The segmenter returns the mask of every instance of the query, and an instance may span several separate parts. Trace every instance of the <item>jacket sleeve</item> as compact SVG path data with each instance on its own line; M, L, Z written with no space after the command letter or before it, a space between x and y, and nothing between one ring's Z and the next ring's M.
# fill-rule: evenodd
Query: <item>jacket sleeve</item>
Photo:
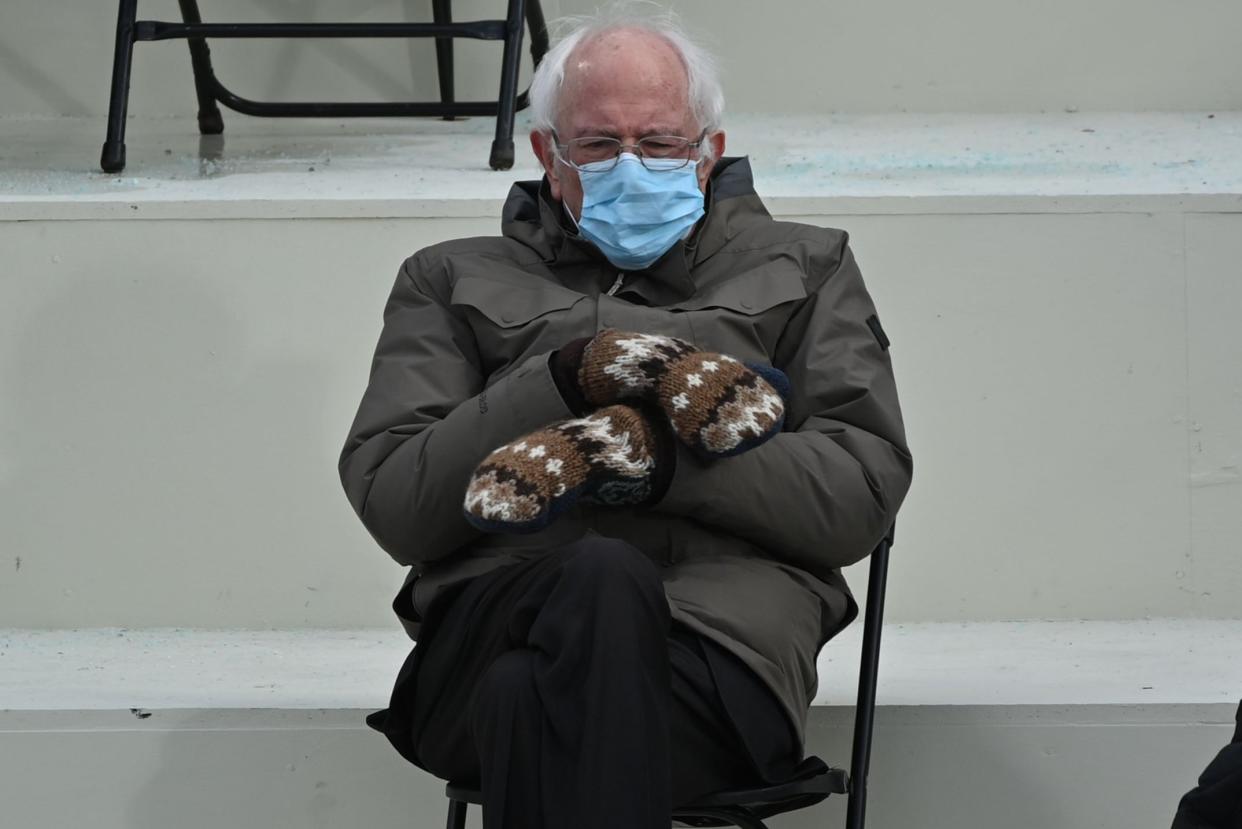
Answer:
M777 344L772 362L789 376L792 389L784 431L751 451L705 464L680 447L676 472L668 494L653 509L693 518L735 534L793 564L833 568L849 565L867 556L891 526L913 475L886 342L881 346L882 329L867 324L876 312L845 238L817 282L814 273L808 283L808 297L791 318Z
M572 416L555 387L546 352L531 358L488 386L469 324L452 312L446 298L437 297L428 277L428 265L417 255L404 262L383 313L383 322L367 386L339 460L338 471L349 501L371 535L397 562L407 565L442 558L480 535L462 516L465 487L474 468L493 448L554 421Z

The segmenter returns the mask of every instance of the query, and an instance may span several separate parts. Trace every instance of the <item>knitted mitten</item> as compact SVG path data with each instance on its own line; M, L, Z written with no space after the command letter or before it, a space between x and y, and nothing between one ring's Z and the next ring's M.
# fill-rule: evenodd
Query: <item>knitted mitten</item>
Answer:
M477 467L469 481L464 502L464 516L474 527L488 532L523 533L539 531L581 498L611 505L652 503L662 498L672 478L676 452L666 425L629 406L613 405L582 418L557 422L492 451Z
M706 458L736 455L764 442L782 429L790 383L784 373L773 367L744 363L730 356L698 350L693 344L673 337L605 329L592 338L577 339L556 352L552 366L561 386L570 386L567 396L590 406L601 406L629 399L640 399L659 406L670 422L676 435L690 448Z

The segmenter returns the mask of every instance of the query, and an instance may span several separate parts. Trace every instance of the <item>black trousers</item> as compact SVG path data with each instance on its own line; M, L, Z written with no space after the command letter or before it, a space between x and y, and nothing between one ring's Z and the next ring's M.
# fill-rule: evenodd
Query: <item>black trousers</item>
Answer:
M722 694L722 674L745 666L722 667L731 654L672 621L657 566L644 553L619 540L590 536L534 558L502 567L439 595L425 616L420 639L400 672L389 708L367 718L410 761L440 778L481 786L485 829L567 829L588 825L606 829L667 829L671 808L716 790L788 780L802 750L775 698L753 680L730 674L728 695Z

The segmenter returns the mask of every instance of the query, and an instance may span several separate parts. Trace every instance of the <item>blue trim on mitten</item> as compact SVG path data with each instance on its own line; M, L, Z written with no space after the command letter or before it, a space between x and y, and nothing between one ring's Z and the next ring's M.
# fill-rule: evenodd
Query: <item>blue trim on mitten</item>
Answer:
M745 362L744 365L767 381L779 393L787 408L792 392L792 387L788 377L784 372L772 366L762 364Z

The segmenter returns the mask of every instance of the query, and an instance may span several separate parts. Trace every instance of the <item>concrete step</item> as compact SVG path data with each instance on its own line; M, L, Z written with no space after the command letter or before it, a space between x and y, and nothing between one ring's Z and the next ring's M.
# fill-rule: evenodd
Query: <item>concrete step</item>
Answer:
M1242 138L1242 111L1180 113L1094 112L1047 114L731 115L726 124L727 154L750 156L759 192L774 213L787 216L925 212L1048 212L1242 209L1242 161L1235 149ZM0 118L0 219L289 218L485 218L494 221L512 180L538 178L542 173L526 139L526 116L519 116L516 166L511 172L493 172L486 165L493 127L487 118L453 122L382 119L359 124L307 119L245 119L221 136L199 136L192 118L130 119L127 169L117 176L98 171L102 126L95 118Z
M393 677L413 644L399 629L316 630L134 629L21 630L0 628L0 711L105 711L187 709L314 709L359 710L384 707ZM1242 620L1151 619L1138 621L1031 621L886 624L883 636L878 703L885 706L1018 706L1219 704L1237 700L1242 691ZM817 706L853 706L862 623L854 623L820 653Z
M6 827L72 827L88 817L99 829L162 827L432 826L444 818L443 784L407 764L361 722L365 713L382 706L409 642L392 630L313 631L95 630L67 631L6 630L0 633L0 779L5 780ZM1178 798L1227 738L1242 684L1242 621L1152 620L1136 622L889 625L885 630L871 789L870 825L877 827L1127 827L1167 823ZM847 763L859 631L856 626L825 648L820 661L821 687L811 719L808 749L833 763ZM773 822L773 827L812 827L840 817L844 800Z

